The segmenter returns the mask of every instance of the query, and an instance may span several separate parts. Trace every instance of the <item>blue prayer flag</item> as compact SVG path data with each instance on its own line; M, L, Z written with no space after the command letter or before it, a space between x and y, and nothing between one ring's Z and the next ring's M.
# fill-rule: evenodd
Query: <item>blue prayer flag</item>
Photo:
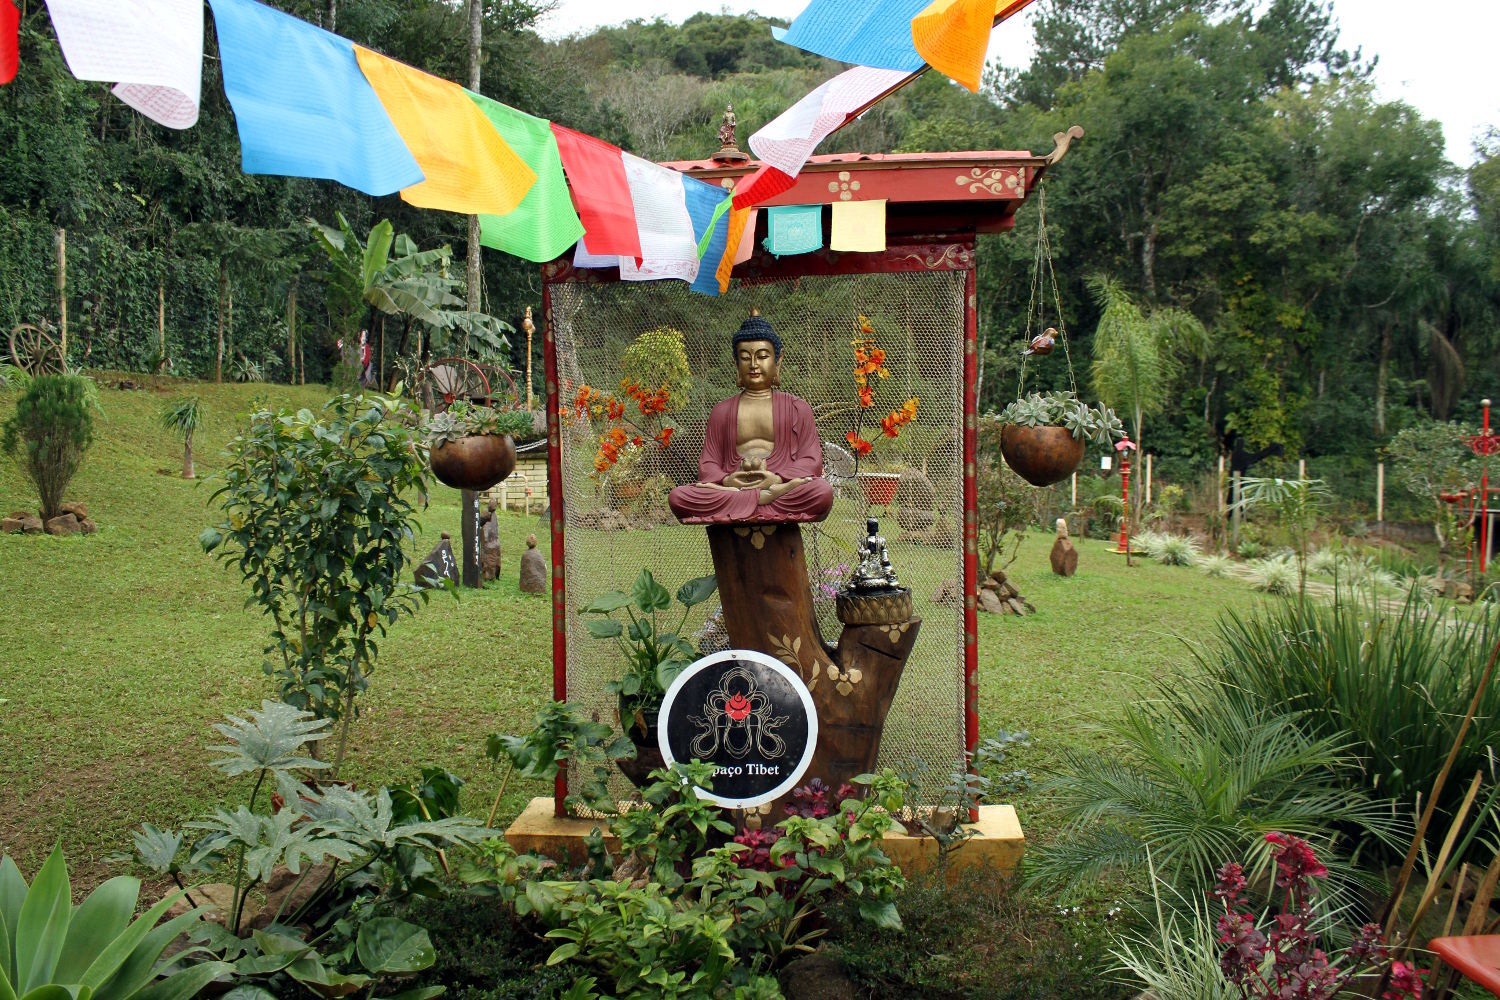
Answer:
M716 214L716 210L723 201L732 198L732 192L684 175L682 179L687 207L694 229L694 240L702 247L704 235L712 225L712 234L708 241L706 252L701 255L698 273L689 288L694 291L715 296L719 295L719 286L716 274L717 267L724 254L727 243L729 217L727 212Z
M226 94L234 111L242 148L242 170L251 173L330 179L373 196L390 194L423 181L424 176L359 67L351 41L252 0L210 0L217 32Z
M812 0L804 11L794 19L787 29L772 28L773 36L781 41L841 62L883 69L913 72L924 66L924 58L917 53L912 34L912 19L930 4L932 0L884 0L876 4L867 0Z

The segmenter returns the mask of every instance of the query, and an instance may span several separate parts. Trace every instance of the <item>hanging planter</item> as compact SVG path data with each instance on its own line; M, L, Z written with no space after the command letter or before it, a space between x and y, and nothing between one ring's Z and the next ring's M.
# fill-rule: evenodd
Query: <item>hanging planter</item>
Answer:
M429 417L424 426L430 450L429 463L434 476L442 483L453 488L481 491L491 488L509 476L515 467L516 453L512 433L532 427L532 415L523 411L501 411L456 401L448 410Z
M1055 392L1044 395L1032 394L1011 404L998 417L1002 423L1001 452L1006 462L1016 473L1033 486L1046 487L1067 479L1079 467L1089 440L1107 445L1123 436L1123 426L1112 410L1102 405L1095 407L1081 401L1072 392Z

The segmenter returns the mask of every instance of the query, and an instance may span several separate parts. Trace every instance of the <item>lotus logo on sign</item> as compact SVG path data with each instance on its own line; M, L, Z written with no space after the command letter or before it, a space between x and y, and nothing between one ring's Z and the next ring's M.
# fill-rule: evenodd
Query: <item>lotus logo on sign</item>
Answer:
M666 691L659 715L658 744L667 764L697 760L715 765L712 791L698 790L699 795L724 807L749 808L770 802L789 792L804 775L816 748L817 719L810 692L797 673L767 654L751 650L725 650L700 659L684 670Z

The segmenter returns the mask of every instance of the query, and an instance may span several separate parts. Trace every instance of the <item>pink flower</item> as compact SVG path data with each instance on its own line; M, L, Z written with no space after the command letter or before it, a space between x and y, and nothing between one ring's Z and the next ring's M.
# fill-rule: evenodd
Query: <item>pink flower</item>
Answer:
M1301 891L1311 891L1311 886L1308 880L1326 878L1328 873L1326 867L1318 860L1314 851L1306 842L1294 836L1273 832L1265 835L1266 842L1276 845L1272 854L1277 866L1276 883L1278 887L1295 889Z
M1421 978L1424 972L1402 961L1396 961L1392 963L1391 975L1388 989L1382 993L1382 1000L1406 1000L1406 998L1421 998L1423 988Z

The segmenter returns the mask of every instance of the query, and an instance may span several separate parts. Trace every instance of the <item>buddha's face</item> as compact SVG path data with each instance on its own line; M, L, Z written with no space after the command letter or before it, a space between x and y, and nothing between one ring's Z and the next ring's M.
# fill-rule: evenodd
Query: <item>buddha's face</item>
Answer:
M738 373L739 385L746 390L767 390L779 384L779 362L773 344L767 340L744 341L735 347L735 357Z

